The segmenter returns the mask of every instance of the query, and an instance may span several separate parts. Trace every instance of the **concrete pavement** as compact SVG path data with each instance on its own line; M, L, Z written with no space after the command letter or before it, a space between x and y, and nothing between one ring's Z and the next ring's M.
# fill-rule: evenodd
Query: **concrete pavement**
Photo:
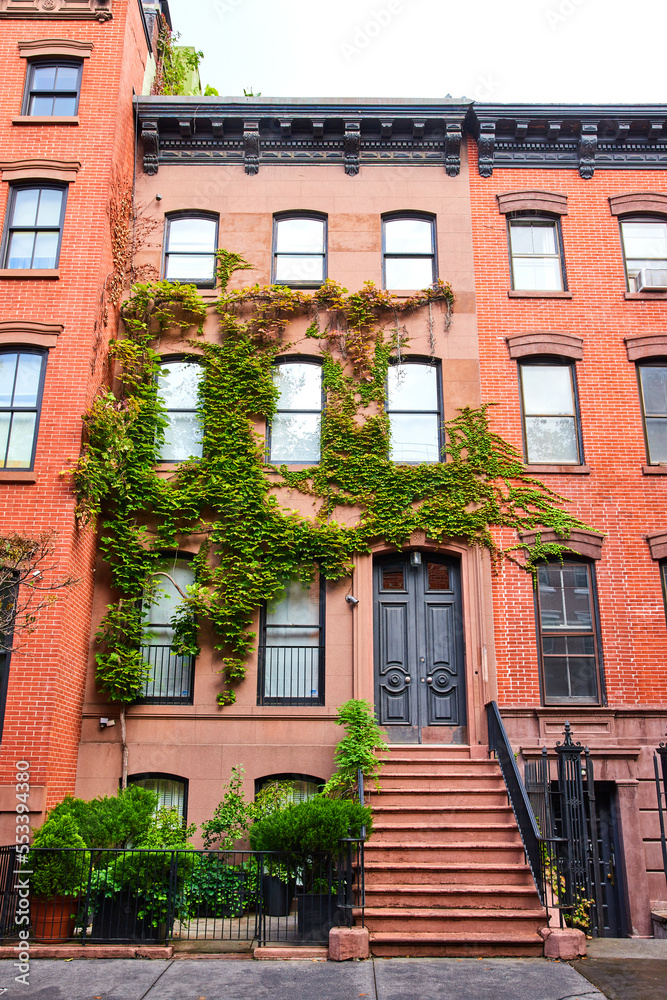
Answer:
M0 988L7 988L2 997L30 1000L250 1000L402 1000L580 1000L604 1000L604 994L567 964L539 959L387 959L362 962L286 961L265 962L240 959L197 960L185 959L147 961L126 959L87 960L31 960L28 986L14 982L13 962L0 961Z

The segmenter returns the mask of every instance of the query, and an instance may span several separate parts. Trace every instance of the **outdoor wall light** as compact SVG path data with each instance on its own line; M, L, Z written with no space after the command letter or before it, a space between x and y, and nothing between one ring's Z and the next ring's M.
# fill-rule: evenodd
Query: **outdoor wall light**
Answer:
M346 602L352 606L357 606L359 603L359 599L348 593L345 598Z
M163 196L159 193L157 193L155 197L157 201L163 200L162 199Z
M414 551L410 553L410 564L412 568L419 568L422 564L421 553L418 551Z

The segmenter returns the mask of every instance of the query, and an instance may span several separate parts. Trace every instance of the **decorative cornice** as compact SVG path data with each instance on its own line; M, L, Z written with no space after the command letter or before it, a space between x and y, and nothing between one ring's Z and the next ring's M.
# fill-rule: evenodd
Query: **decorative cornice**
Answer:
M510 357L514 359L531 356L550 355L567 358L580 361L583 356L583 338L576 335L552 331L531 331L506 337Z
M94 47L93 43L72 39L46 38L27 41L18 41L19 56L25 58L58 56L83 59L89 57Z
M56 347L58 336L63 332L64 328L62 324L17 320L0 321L0 346L19 345L37 346L49 349Z
M112 0L0 0L0 18L13 19L83 20L95 19L104 22L112 19Z
M641 359L655 357L667 357L667 332L649 332L647 331L641 334L631 335L624 337L627 351L628 360L633 362Z
M667 530L658 530L648 533L645 537L649 547L652 559L657 560L667 559Z
M636 192L622 194L609 197L611 214L617 216L634 213L655 213L667 215L667 194L659 192Z
M69 183L75 182L77 173L81 166L80 161L65 161L43 158L25 158L23 159L0 161L0 169L2 173L2 181L9 182L29 179L54 180Z
M144 170L155 174L161 164L237 164L250 174L256 174L264 164L340 164L348 176L354 177L366 164L440 165L448 176L456 177L460 169L460 146L468 103L419 101L408 104L397 101L316 101L296 100L288 102L257 98L222 101L216 98L135 97L141 138L144 142Z
M567 201L566 195L540 190L533 189L508 192L496 195L500 215L518 211L534 211L538 213L548 213L562 216L568 214Z
M583 179L591 179L596 169L659 169L667 166L667 105L531 105L473 104L466 120L466 128L478 141L480 176L490 177L494 169L506 167L545 168L577 168Z
M568 538L564 538L551 529L543 529L522 533L520 536L523 542L529 545L533 544L539 534L542 542L558 542L576 553L592 560L597 560L601 558L605 535L597 532L576 529L571 532Z

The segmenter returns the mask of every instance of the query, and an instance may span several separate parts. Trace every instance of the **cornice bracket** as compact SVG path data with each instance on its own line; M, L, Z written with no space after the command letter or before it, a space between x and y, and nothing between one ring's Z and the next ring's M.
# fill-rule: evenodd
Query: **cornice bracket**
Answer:
M245 172L249 175L256 175L259 171L260 142L259 125L259 120L244 120L243 140L244 138L244 164Z
M597 149L598 139L597 133L598 129L597 124L591 123L582 123L579 144L579 173L582 178L587 180L593 177L595 169L595 158Z
M345 122L344 147L344 155L345 173L349 176L355 176L359 173L360 165L359 161L361 130L361 126L359 122Z
M480 132L478 140L478 168L480 176L487 178L492 176L494 163L494 155L496 124L495 121L487 121L480 121Z
M143 164L144 172L148 175L157 175L159 167L159 139L158 124L157 120L150 121L145 119L142 123L141 139L142 138L144 151Z
M459 175L460 169L460 148L462 136L462 131L460 123L450 123L446 124L445 151L445 167L447 176L455 177Z

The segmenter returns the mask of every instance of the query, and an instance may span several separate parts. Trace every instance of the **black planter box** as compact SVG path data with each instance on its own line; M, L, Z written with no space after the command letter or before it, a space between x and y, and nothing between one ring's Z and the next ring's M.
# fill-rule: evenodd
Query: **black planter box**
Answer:
M106 941L153 942L164 941L167 936L167 928L165 923L154 926L151 919L150 906L142 897L133 897L99 898L92 920L92 938ZM143 917L138 916L139 910L147 911Z
M264 874L262 878L262 886L264 913L270 916L285 916L289 915L295 892L294 882L285 883L282 879L274 875Z
M328 933L332 926L340 926L345 923L345 913L337 904L337 896L333 894L303 894L297 896L297 927L299 939L303 941L320 942L328 942Z

